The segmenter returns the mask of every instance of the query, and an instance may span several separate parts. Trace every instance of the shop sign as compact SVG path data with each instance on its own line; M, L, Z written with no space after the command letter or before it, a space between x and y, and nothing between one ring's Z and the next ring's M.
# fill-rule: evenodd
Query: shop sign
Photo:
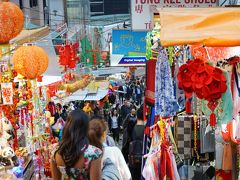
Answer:
M146 37L147 33L145 32L135 32L128 30L113 30L112 35L112 43L113 47L112 48L112 53L114 54L118 54L129 55L129 52L137 54L142 53L146 54Z
M132 25L132 29L135 30L149 30L151 29L152 21L151 23L152 17L152 13L153 13L152 9L161 8L191 8L210 7L214 7L218 5L218 0L131 0L131 5Z
M147 32L135 32L128 30L113 30L112 37L112 43L110 46L110 54L111 66L144 66L146 63L146 55L145 57L146 51L146 38Z
M146 63L146 57L123 57L119 62L119 64L135 64L138 65L136 64L143 65Z

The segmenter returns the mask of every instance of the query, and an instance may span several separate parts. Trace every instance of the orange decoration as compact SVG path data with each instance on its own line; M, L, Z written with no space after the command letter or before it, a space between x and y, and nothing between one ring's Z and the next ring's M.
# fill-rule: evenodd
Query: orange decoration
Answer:
M12 39L18 35L22 30L24 26L24 17L23 13L19 7L13 3L9 2L1 2L0 0L0 44L4 44L9 42Z
M16 52L14 54L12 58L14 66L14 70L18 72L20 74L24 76L29 79L32 79L36 78L41 75L47 70L48 64L48 56L46 52L41 48L36 46L23 46L19 48L18 48Z

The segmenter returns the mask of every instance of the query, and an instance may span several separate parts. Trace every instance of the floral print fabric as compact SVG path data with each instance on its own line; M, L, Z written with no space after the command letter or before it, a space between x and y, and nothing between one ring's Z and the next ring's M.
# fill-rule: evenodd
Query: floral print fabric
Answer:
M159 54L156 66L155 85L155 115L159 115L164 118L165 117L170 117L175 115L179 108L175 98L174 93L173 80L171 76L171 71L168 59L166 50L164 48Z
M84 153L84 157L85 167L83 169L75 168L71 168L68 170L69 172L69 176L66 174L67 170L66 167L62 166L58 166L58 168L62 174L62 180L88 180L89 170L91 161L93 161L101 157L102 153L102 151L98 148L94 146L90 145L89 145L87 149L86 149Z

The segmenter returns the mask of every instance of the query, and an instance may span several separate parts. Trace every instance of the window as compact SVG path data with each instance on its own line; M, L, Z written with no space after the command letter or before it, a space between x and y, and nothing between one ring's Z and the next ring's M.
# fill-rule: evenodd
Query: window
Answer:
M38 0L29 0L30 8L38 6Z

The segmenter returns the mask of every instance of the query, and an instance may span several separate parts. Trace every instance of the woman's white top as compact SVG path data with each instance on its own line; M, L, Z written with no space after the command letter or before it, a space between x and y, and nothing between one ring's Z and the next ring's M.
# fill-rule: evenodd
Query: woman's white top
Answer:
M110 147L106 146L108 147L104 147L104 151L102 159L103 163L105 159L109 158L116 166L119 171L122 180L130 180L131 178L131 174L129 169L124 158L122 153L118 147Z

